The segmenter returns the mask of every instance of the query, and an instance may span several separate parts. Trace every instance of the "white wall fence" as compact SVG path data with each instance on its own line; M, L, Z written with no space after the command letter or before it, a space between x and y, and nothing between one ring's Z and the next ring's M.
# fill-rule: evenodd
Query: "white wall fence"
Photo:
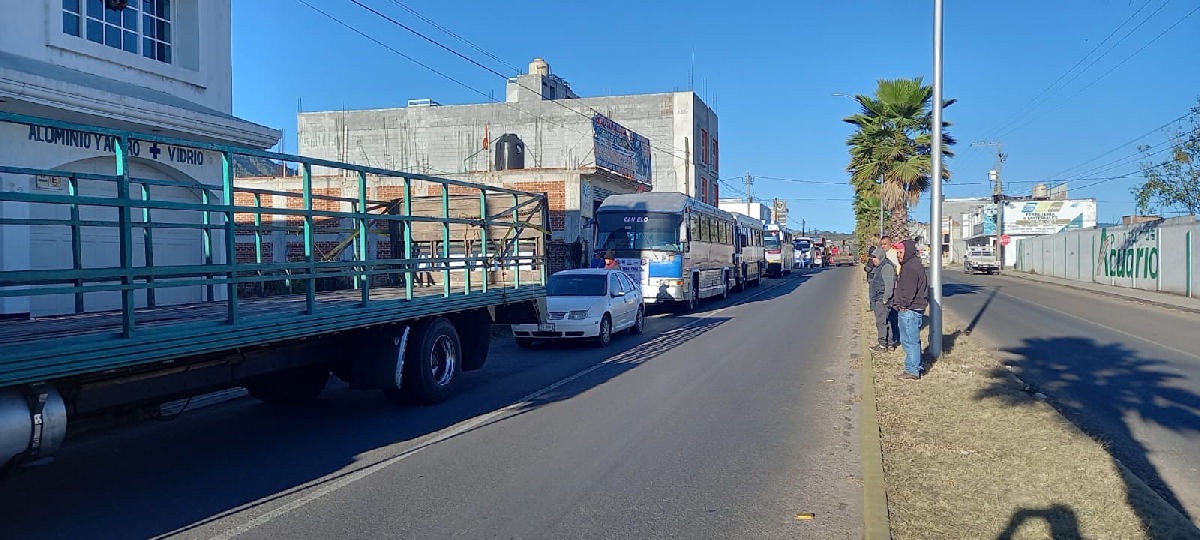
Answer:
M1020 240L1017 244L1016 270L1073 280L1104 284L1112 286L1166 292L1193 297L1200 296L1200 236L1200 222L1191 216L1140 224L1072 231Z

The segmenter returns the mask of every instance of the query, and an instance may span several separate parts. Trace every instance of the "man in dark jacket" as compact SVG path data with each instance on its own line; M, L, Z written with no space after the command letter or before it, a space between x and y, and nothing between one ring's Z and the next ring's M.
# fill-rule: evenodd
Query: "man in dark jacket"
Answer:
M921 355L920 330L923 319L923 313L928 304L928 282L925 269L921 263L915 243L910 239L894 245L900 264L894 292L891 301L892 308L896 309L901 343L905 351L905 371L897 376L903 380L918 380L921 375Z
M895 348L899 333L895 329L895 315L890 305L890 301L893 295L896 276L896 269L883 250L877 250L873 245L870 260L874 267L870 273L871 280L869 290L870 304L875 317L878 343L870 348L874 351L881 352Z

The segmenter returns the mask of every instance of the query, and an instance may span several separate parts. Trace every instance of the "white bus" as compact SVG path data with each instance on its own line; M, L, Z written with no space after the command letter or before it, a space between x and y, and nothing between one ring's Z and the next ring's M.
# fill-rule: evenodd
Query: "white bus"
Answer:
M762 276L766 273L766 264L764 246L764 225L762 221L735 212L736 226L735 267L736 290L741 291L745 289L747 285L756 286L760 284Z
M764 230L764 237L765 257L767 264L767 274L774 277L781 277L791 272L794 260L793 254L794 247L790 231L775 224L768 224Z
M725 297L737 282L734 263L736 222L733 215L679 193L649 192L645 193L613 195L606 198L597 211L596 256L603 257L610 252L625 273L641 285L646 303L672 303L684 310L693 310L702 298Z
M794 238L793 244L795 249L794 254L794 259L797 263L795 266L796 268L805 269L811 268L813 264L813 243L812 238L805 236Z

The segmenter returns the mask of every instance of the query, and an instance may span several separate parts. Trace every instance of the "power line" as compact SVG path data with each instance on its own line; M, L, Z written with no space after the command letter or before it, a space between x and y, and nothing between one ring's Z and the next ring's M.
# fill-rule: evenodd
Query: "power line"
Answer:
M1059 176L1093 162L1115 152L1148 136L1188 117L1191 113L1189 112L1130 140L1115 147L1079 164L1068 168L1053 174L1053 176Z
M1169 141L1163 141L1166 146L1148 154L1143 153L1128 155L1106 163L1088 170L1075 176L1080 176L1103 173L1103 172L1122 167L1137 161L1143 158L1153 156L1171 150L1175 146ZM1200 132L1200 126L1185 133L1185 137ZM1154 144L1146 147L1146 151L1154 147Z
M1061 107L1063 103L1069 102L1097 84L1106 77L1114 72L1189 18L1200 10L1200 6L1197 6L1142 46L1100 75L1052 108L1053 110ZM1006 133L1011 133L1026 126L1036 119L1035 117L1016 127Z
M1148 42L1097 78L1088 85L1080 89L1072 98L1087 90L1130 60L1178 26L1200 10L1200 6L1198 6L1187 13L1182 17L1157 35Z
M314 5L307 0L297 0L297 1L353 32L423 68L439 76L486 98L490 101L502 104L520 113L529 115L559 126L565 129L578 129L584 133L592 131L590 126L573 126L561 121L556 121L522 109L512 103L495 100L491 95L424 63L377 39ZM556 100L549 100L570 111L591 121L591 117L579 111L566 106ZM664 149L651 143L651 148L688 162L686 158L682 158L670 150ZM507 81L508 78L491 69L483 67L490 72L498 75ZM535 91L518 83L514 83L530 91ZM366 9L375 13L373 9L363 6ZM356 0L349 0L361 6ZM473 64L480 65L469 59ZM463 56L456 52L457 56ZM427 39L431 38L421 35Z
M391 17L365 4L359 0L349 0L349 1L370 12L376 15L442 49L480 68L507 80L507 76L459 52Z
M315 6L306 0L297 0L297 1L338 24L417 65L464 88L481 95L489 99L493 99L488 94L465 83L404 53L361 31L329 13Z
M996 134L993 138L1000 138L1014 130L1009 128L1013 126L1020 126L1025 115L1034 111L1044 102L1042 98L1047 97L1064 78L1072 77L1061 85L1063 89L1102 59L1165 8L1170 0L1165 0L1156 10L1127 32L1105 51L1090 62L1083 69L1071 76L1075 69L1082 64L1097 51L1101 49L1107 41L1154 1L1148 1L1119 24L1103 40L1090 50L1077 62L1020 109L1018 113L1012 116L995 130Z
M849 185L849 180L841 181L811 180L801 179L758 175L754 178L760 179L780 181L796 183L832 185Z
M515 73L519 73L521 69L509 63L472 42L466 38L443 26L423 15L411 7L399 0L392 0L392 2L421 20L437 29L466 44L475 50L487 56L497 62L504 65L509 68Z
M496 71L436 40L367 5L359 0L349 0L350 2L435 45L504 80L536 94L540 95L541 90L530 88ZM590 121L594 118L586 113L568 106L560 100L547 100ZM675 154L674 145L669 145L670 149L664 148L652 142L650 143L651 149L656 149L671 156L688 162L688 158ZM594 114L601 114L593 108L587 107Z

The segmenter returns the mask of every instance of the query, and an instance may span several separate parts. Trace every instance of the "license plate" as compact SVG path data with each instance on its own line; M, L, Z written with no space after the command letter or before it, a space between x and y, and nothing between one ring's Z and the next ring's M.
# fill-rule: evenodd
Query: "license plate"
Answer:
M546 332L550 332L554 331L554 323L543 323L539 325L539 331Z

